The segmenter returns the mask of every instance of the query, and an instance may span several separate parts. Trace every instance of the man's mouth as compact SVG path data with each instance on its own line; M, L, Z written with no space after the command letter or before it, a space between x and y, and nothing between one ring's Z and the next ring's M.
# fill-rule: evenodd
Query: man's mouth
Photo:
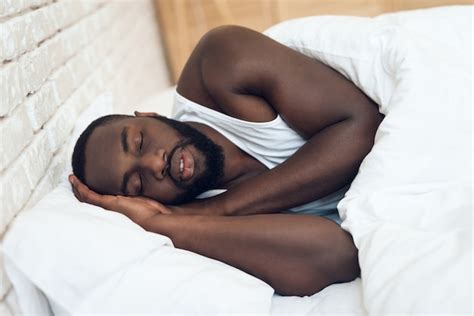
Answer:
M173 150L172 156L170 162L170 168L169 172L172 178L176 181L183 182L187 182L193 177L195 169L195 162L193 157L191 153L184 147L179 147L175 150Z

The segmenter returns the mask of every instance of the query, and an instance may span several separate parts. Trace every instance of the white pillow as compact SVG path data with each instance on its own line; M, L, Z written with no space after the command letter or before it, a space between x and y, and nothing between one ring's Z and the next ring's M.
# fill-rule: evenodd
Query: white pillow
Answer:
M106 211L90 205L78 202L73 196L67 184L63 183L30 210L20 214L7 234L4 245L5 257L41 290L53 303L69 313L82 312L96 313L100 312L169 313L173 312L192 313L245 312L268 312L273 290L263 282L245 273L220 262L190 252L174 248L167 237L145 231L122 214Z
M174 99L174 94L176 90L176 86L174 85L162 90L158 93L152 95L148 97L142 102L137 105L134 105L129 108L129 112L132 113L136 110L143 112L156 112L161 115L166 116L171 118Z
M70 162L58 187L46 196L34 207L18 215L4 239L4 251L6 271L18 293L20 306L25 314L48 314L48 307L39 289L47 296L54 314L95 313L123 312L128 313L208 313L247 312L268 313L274 290L261 280L223 263L186 251L174 248L170 239L164 236L147 232L123 215L80 202L76 200L66 179L70 171ZM103 96L79 117L70 145L70 150L80 133L90 121L112 111L112 101L110 96Z
M34 314L45 315L51 313L49 302L42 291L23 273L5 256L5 268L9 271L8 275L15 288L19 303L24 315ZM60 151L63 159L66 159L66 163L60 179L60 183L67 183L67 176L72 173L71 160L72 152L76 141L82 131L95 119L102 116L113 113L113 98L110 92L105 92L97 97L81 114L76 120L75 124L75 128L68 142L62 146L66 148L65 155ZM61 307L51 302L57 313ZM4 251L2 246L2 252Z

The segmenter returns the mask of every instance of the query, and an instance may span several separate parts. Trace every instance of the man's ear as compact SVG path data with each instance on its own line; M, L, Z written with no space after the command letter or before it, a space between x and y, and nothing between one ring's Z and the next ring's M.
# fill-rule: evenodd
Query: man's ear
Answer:
M134 111L135 116L138 117L158 117L163 116L159 114L154 112L144 112Z

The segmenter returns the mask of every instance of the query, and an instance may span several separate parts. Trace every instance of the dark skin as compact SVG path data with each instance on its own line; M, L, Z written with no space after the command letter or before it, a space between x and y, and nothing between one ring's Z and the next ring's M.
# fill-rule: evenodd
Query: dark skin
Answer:
M166 156L180 140L180 136L152 117L156 113L137 113L137 118L132 118L99 128L91 135L86 152L86 180L91 187L105 187L114 194L102 195L91 190L74 177L70 177L75 195L82 201L124 214L147 230L169 236L176 246L228 263L265 281L281 295L312 295L330 284L354 280L360 273L357 257L357 250L350 235L330 220L315 216L276 214L289 208L315 200L335 191L351 182L358 170L360 163L372 147L376 130L383 118L375 104L354 85L334 70L315 60L298 53L258 33L242 27L227 26L212 30L201 39L189 59L179 79L177 90L183 96L204 106L236 118L253 122L267 122L279 115L308 142L283 163L270 170L238 148L220 133L203 124L189 123L223 148L225 159L224 175L218 184L219 188L227 188L226 192L215 197L180 205L168 205L180 192L163 173L164 168L171 168L171 176L179 177L178 163ZM183 154L188 160L186 177L182 182L190 184L202 171L202 155L191 146L184 149ZM130 152L120 151L121 133L125 127L130 133L127 140ZM125 172L131 175L125 188L127 192L119 191ZM147 142L147 148L141 147L143 134ZM146 178L145 189L142 193L143 181L140 177Z

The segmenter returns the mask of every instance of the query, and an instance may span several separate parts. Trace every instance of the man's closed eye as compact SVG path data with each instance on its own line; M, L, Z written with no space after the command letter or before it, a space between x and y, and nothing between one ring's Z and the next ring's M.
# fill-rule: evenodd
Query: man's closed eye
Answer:
M139 144L138 149L138 153L141 153L144 141L144 137L143 132L140 132Z
M138 173L139 179L140 184L138 192L138 195L143 195L144 190L143 181L141 174L142 173Z

